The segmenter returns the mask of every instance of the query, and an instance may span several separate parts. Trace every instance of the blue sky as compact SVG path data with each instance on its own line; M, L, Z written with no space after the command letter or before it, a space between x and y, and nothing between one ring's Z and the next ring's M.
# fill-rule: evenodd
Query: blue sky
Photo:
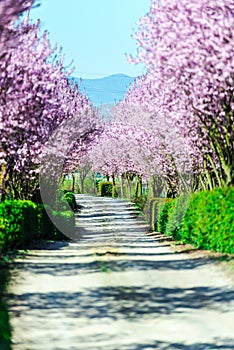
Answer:
M75 68L74 76L85 78L98 78L112 74L121 73L133 76L141 75L145 68L141 65L135 65L129 64L124 53L135 55L136 51L136 41L131 38L138 19L150 10L150 0L38 0L40 6L31 11L31 19L41 18L41 28L50 32L51 43L57 43L63 47L63 51L66 56L65 64L67 64L73 60Z

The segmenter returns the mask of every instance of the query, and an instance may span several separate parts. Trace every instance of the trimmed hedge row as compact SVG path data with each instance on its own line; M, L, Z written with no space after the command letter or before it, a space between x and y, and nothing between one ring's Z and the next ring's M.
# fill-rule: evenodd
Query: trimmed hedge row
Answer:
M234 254L234 187L216 189L212 191L203 191L186 196L181 197L173 200L161 201L157 205L157 223L156 227L157 231L170 236L185 243L190 243L198 248L212 250L227 253Z
M172 202L172 200L171 199L159 198L154 198L150 200L149 207L149 213L146 213L146 218L149 222L150 224L150 228L154 231L164 232L163 231L164 221L167 217L167 210L166 212L167 206L167 202Z
M10 200L0 203L0 252L1 252L7 249L15 248L19 248L29 243L29 241L34 240L37 234L38 228L38 222L37 205L30 201L15 200L9 201Z
M98 194L103 197L105 196L106 197L112 197L113 187L113 183L108 181L103 181L98 183Z
M11 201L5 201L0 203L0 254L2 254L8 250L22 248L27 246L31 242L38 239L61 240L67 239L54 225L48 216L46 211L48 211L52 219L54 218L56 222L62 222L64 227L75 227L75 221L74 214L70 211L60 211L62 212L54 211L48 207L46 208L42 205L34 203L30 201L13 200Z
M191 197L189 205L184 217L180 231L181 238L184 240L188 240L199 248L210 249L221 252L234 254L234 209L233 205L234 201L234 188L225 188L221 189L217 189L213 191L208 191L195 194Z
M70 207L73 211L77 211L78 206L77 205L74 193L70 191L64 191L63 199L67 201Z
M70 191L62 190L57 190L56 192L56 196L54 206L54 210L59 211L66 211L70 210L77 211L78 207L76 201L74 193Z

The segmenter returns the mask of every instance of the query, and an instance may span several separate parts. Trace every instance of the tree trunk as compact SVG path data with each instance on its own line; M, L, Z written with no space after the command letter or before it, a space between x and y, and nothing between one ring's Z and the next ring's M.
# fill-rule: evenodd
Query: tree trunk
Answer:
M124 198L124 175L122 174L120 179L121 185L121 198Z
M140 198L143 194L143 187L142 180L142 176L139 176L139 184L140 194Z
M72 173L72 191L74 194L75 190L75 175L76 174Z
M97 194L97 191L95 179L95 173L93 172L91 172L91 175L93 187L93 193L96 194Z
M132 181L129 179L127 179L128 189L128 195L130 201L131 199L131 195L132 185Z
M115 176L116 175L112 174L112 196L114 199L115 195L115 188L116 184L115 180Z

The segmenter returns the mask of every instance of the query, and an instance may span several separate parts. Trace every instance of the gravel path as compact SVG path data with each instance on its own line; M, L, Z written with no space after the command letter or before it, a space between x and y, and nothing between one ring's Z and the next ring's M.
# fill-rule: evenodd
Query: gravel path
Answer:
M84 196L79 195L78 200L83 207L78 219L77 243L60 243L50 244L46 250L30 250L24 259L16 260L11 283L9 287L9 304L13 334L13 350L123 350L178 349L199 350L234 349L234 285L211 260L200 257L191 257L185 254L175 253L168 242L163 241L161 236L152 237L147 231L147 227L141 219L135 216L134 211L130 204L124 201Z

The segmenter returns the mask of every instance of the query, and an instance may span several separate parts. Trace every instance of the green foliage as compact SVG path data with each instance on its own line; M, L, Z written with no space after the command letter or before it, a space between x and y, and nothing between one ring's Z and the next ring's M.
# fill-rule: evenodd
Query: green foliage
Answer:
M77 205L74 193L70 191L64 191L64 194L62 198L67 201L72 210L75 211L77 210Z
M37 205L30 201L16 200L11 201L0 202L0 233L1 249L0 251L12 248L20 248L27 244L37 236L38 224L37 209Z
M5 219L1 217L0 218L0 253L4 250L5 244L5 243L7 240L7 233L9 229L9 222Z
M58 223L58 225L68 232L74 231L75 221L74 213L70 209L68 205L69 210L56 211L47 206L46 208L41 204L36 204L30 201L17 200L0 202L0 255L3 255L8 250L23 248L28 246L30 242L40 239L59 240L67 239L52 222Z
M147 200L147 194L144 194L139 197L135 197L134 196L133 201L135 204L137 212L142 213L143 213Z
M97 190L99 191L99 183L104 182L104 177L102 176L98 177L96 177L95 180L95 185Z
M112 182L104 181L102 181L98 183L98 191L100 196L104 196L111 197L112 195L112 188L113 186Z
M227 253L234 254L234 212L233 208L234 198L234 187L229 187L227 188L220 188L210 191L203 191L186 196L183 196L174 200L168 200L158 205L157 213L158 217L158 230L162 233L173 236L175 239L183 242L192 244L198 248L207 249Z
M55 201L54 205L51 205L53 210L58 211L65 211L69 210L69 206L68 202L64 197L64 191L57 188L55 196Z
M182 241L187 241L199 248L208 249L221 252L234 254L234 212L233 208L234 198L234 187L227 188L221 188L210 191L205 191L194 194L191 197L188 209L182 221L181 228L179 232Z
M73 179L64 179L61 187L63 191L67 191L72 192L73 184ZM79 184L78 183L77 175L75 175L74 192L74 193L79 194L81 193Z
M62 190L58 189L56 192L55 201L53 208L56 211L68 211L71 209L74 211L78 210L77 209L77 205L74 193L71 191Z
M164 200L158 203L158 214L157 212L158 220L157 224L158 226L158 230L159 232L164 234L166 231L166 227L168 220L168 219L172 212L175 204L173 200L174 199L164 199Z
M181 239L180 232L182 221L187 210L190 202L190 196L188 195L186 196L182 196L174 200L172 205L168 212L168 219L166 223L166 227L165 232L168 235L172 236L174 239L179 240Z
M149 222L150 224L150 228L154 231L158 231L158 220L159 208L159 204L163 203L165 202L165 198L152 198L149 202L148 207L148 211L146 210L144 211L146 218ZM146 205L147 207L147 202Z
M48 206L40 205L39 204L37 208L38 212L38 238L39 238L47 240L53 240L55 239L55 235L56 229L53 223L50 218L51 217L52 217L53 213L52 209ZM49 212L50 217L48 215Z

